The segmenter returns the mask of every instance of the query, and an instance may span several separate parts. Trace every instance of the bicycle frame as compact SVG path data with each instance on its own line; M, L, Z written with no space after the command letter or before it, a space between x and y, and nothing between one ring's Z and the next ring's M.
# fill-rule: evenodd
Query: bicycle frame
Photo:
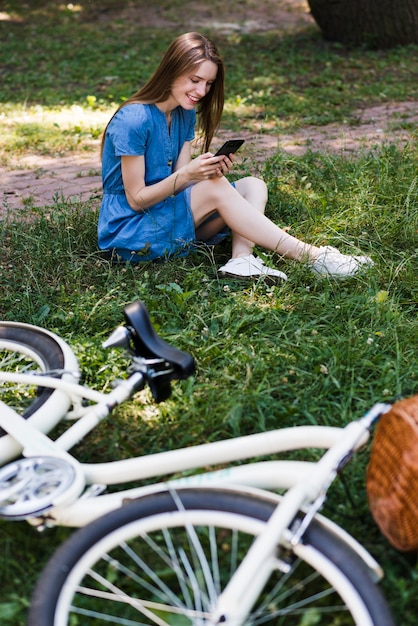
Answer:
M315 500L332 482L342 458L367 441L371 422L389 407L380 403L374 406L362 420L350 423L346 428L319 426L301 426L282 429L124 460L91 464L81 463L67 452L111 412L111 408L125 401L138 389L143 387L143 376L136 372L109 393L105 394L77 384L76 376L70 381L42 375L42 386L61 390L69 395L78 409L70 417L81 415L55 442L1 402L0 424L22 447L24 456L42 455L59 457L68 461L74 469L76 477L73 487L61 500L55 502L46 517L29 519L33 525L47 524L74 527L83 526L100 516L122 505L124 501L137 498L156 491L188 487L230 485L267 490L289 490L282 500L278 512L279 519L274 521L276 540L285 531L296 511ZM114 493L99 495L106 486L143 480L184 471L196 470L209 465L224 464L298 449L326 448L329 452L317 463L305 461L264 461L197 474L162 483L125 489ZM0 373L0 380L30 384L40 384L38 375ZM342 531L346 542L353 541L352 547L361 554L379 578L382 573L374 560L356 541ZM81 397L96 403L86 409L81 408ZM331 524L333 531L341 535L341 530L323 517L323 523ZM81 495L87 485L87 491Z
M83 477L83 486L98 484L113 485L198 469L202 466L227 463L298 449L317 448L332 448L342 436L342 428L319 426L300 426L240 437L232 439L118 461L90 464L80 463L67 452L86 435L119 404L131 397L135 391L143 387L143 376L136 372L109 393L104 394L70 381L42 375L42 386L61 390L67 393L80 408L80 397L97 403L85 410L84 414L57 439L53 441L9 407L1 402L0 425L7 432L22 446L23 456L56 456L67 459ZM311 469L311 463L304 462L275 461L275 471L266 472L262 464L252 464L248 470L238 467L205 474L195 478L179 479L187 482L242 481L247 484L270 489L288 488L300 480ZM35 375L0 373L0 380L16 383L39 384L39 377ZM133 489L99 498L118 505L126 497L135 497L139 489ZM81 523L73 525L83 525L89 521L89 516L83 516ZM365 431L360 446L366 441L368 435ZM83 498L83 508L87 502Z

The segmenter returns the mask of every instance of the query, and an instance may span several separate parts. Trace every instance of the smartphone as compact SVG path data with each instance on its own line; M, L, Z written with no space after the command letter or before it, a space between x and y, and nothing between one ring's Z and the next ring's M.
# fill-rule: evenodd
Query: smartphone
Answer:
M241 139L233 139L225 142L221 148L216 152L215 156L224 155L229 156L229 154L234 153L242 146L245 140Z

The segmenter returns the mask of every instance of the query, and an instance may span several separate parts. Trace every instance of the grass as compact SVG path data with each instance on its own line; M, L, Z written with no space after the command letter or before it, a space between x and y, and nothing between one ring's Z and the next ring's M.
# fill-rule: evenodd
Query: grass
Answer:
M376 262L373 270L353 281L316 280L306 268L285 261L279 265L290 277L284 285L269 286L261 282L247 285L217 279L216 268L229 256L227 242L213 252L202 248L185 258L162 265L112 266L96 251L97 200L72 205L60 198L50 207L34 207L30 200L18 215L5 207L1 224L0 317L42 325L62 335L77 351L86 384L105 389L110 378L124 373L124 358L101 350L101 342L122 320L122 306L137 298L144 300L162 337L196 356L198 375L174 386L172 399L144 413L139 399L123 407L76 451L82 460L112 459L302 423L340 425L359 415L374 402L414 395L417 385L417 236L418 232L417 147L414 139L404 148L388 145L366 149L350 157L313 153L298 157L279 152L259 166L270 190L269 215L296 235L318 244L333 244L344 250L370 254ZM2 78L0 98L0 156L3 165L29 153L60 154L92 149L112 109L148 75L178 29L136 28L134 23L115 20L100 28L94 19L83 21L81 12L39 0L23 10L18 2L5 2L3 9L24 21L0 22L0 67ZM277 134L305 125L355 119L359 109L390 100L416 99L417 54L411 47L388 51L350 50L324 43L311 27L295 34L214 35L228 63L228 101L222 127ZM368 512L364 489L364 474L368 457L364 450L347 469L344 480L333 487L325 512L363 542L385 568L384 590L400 625L414 626L417 612L418 571L415 557L398 553L379 534ZM24 523L0 523L0 533L3 563L0 575L0 618L3 625L22 626L32 587L41 567L69 531L58 528L39 536ZM254 166L247 157L241 170L248 174Z
M114 2L59 5L39 0L23 7L15 1L5 2L4 10L9 9L14 20L0 22L1 41L0 56L2 83L0 102L2 107L0 157L6 163L12 155L29 152L58 154L78 149L88 149L88 138L97 138L115 106L132 93L150 74L171 39L186 28L142 29L140 39L136 22L114 19L97 23L94 12L104 16L106 7L114 8ZM315 27L308 27L294 34L272 32L260 34L216 34L216 40L224 56L227 68L227 100L223 124L225 128L277 134L291 131L306 124L324 124L330 122L356 121L362 109L373 104L417 99L417 87L411 78L418 73L418 59L413 46L385 51L351 50L322 42ZM165 12L170 17L175 9L178 20L181 6L187 5L187 11L193 11L193 2L178 0ZM144 8L145 0L137 0L134 4Z

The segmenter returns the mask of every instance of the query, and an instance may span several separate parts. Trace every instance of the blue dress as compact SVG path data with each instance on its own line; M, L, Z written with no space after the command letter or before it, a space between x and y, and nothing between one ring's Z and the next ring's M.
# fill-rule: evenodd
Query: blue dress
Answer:
M191 243L195 241L195 230L190 205L190 195L191 187L144 210L136 211L131 208L126 198L123 186L121 166L121 157L144 155L145 159L145 185L151 185L164 179L172 173L184 143L193 139L196 119L195 110L188 111L180 107L173 109L170 130L167 124L165 115L155 104L129 104L119 110L110 122L106 132L102 160L103 195L98 224L98 240L99 248L115 252L123 259L135 262L167 257L174 254L186 254Z

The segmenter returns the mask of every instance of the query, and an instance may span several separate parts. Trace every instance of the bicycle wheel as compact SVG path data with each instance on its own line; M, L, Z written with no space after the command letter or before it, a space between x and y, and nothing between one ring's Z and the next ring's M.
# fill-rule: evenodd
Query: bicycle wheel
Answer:
M33 595L27 626L103 626L107 624L130 626L145 625L178 626L211 624L211 611L220 593L246 553L255 536L261 532L275 505L269 500L229 490L193 490L176 491L176 503L170 493L165 492L142 498L93 522L75 533L54 555L40 577ZM313 523L306 535L305 544L296 546L292 552L284 548L278 550L273 566L269 565L269 580L244 624L347 626L394 626L390 612L378 588L372 581L362 562L348 547L317 523ZM179 508L177 498L182 500Z
M78 364L75 356L70 347L57 336L43 329L30 325L12 322L0 322L0 372L8 372L29 374L50 372L52 376L57 371L57 376L61 375L63 370L74 372L78 372ZM1 400L35 425L44 432L48 432L66 413L70 405L70 400L67 394L61 391L36 385L3 382L0 375L0 388ZM0 462L5 462L20 453L20 447L0 428Z

